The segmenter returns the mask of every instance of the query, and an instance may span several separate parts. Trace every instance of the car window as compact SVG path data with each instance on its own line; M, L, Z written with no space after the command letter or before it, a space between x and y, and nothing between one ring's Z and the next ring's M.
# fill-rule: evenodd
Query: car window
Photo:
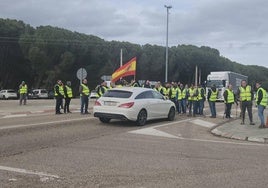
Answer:
M47 93L47 91L45 90L41 90L41 93Z
M159 99L164 99L163 95L161 93L154 91L153 90L153 94L154 98Z
M154 98L152 91L147 91L143 92L138 95L137 95L135 99L143 99Z
M16 91L14 90L7 90L8 93L14 93Z
M107 97L122 98L130 98L132 94L133 93L129 91L115 90L109 90L103 94L103 97Z

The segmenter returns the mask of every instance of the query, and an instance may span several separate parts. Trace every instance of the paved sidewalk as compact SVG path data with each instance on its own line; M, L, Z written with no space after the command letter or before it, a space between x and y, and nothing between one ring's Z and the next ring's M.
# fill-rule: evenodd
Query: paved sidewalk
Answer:
M235 119L231 119L231 120L221 125L219 125L215 128L211 130L212 134L219 136L220 136L233 139L249 141L256 142L264 143L268 143L268 128L262 129L258 128L260 124L260 122L256 111L253 115L253 119L255 123L255 125L249 125L249 119L248 121L247 111L246 114L245 125L241 125L241 119L239 118ZM267 111L264 112L266 122L267 112Z

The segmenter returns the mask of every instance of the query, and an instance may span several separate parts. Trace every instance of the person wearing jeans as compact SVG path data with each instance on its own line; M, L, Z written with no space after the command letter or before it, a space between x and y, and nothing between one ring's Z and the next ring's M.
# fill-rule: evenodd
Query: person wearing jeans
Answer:
M80 110L81 114L89 114L88 109L89 93L90 93L89 89L87 85L87 79L83 79L82 83L79 88L80 97L81 101L81 106Z
M215 105L218 94L218 92L215 85L214 84L208 92L207 100L208 98L208 100L211 113L211 117L210 115L211 118L216 118L216 109Z
M265 128L264 117L263 113L265 108L266 108L267 102L267 94L266 90L265 90L261 87L261 83L259 82L257 82L256 85L257 90L256 97L256 102L258 110L258 115L261 122L260 126L258 127L261 128Z

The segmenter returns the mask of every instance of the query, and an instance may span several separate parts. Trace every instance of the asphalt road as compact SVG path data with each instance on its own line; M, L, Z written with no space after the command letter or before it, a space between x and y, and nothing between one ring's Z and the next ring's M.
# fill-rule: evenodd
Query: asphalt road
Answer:
M215 119L201 117L193 118L177 115L175 121L153 121L142 127L137 127L135 123L115 121L104 125L91 115L81 115L77 112L70 114L56 115L52 112L30 114L23 116L0 117L0 187L135 187L239 187L267 187L268 181L266 177L267 167L266 158L268 154L267 145L226 139L213 136L209 131L211 127L226 121L220 117ZM223 109L222 104L219 104L219 114Z

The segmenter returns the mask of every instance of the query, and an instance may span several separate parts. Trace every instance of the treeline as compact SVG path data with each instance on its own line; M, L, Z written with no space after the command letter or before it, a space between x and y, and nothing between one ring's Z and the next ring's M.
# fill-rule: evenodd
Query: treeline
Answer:
M20 82L23 80L27 82L30 88L43 88L52 89L57 79L65 81L71 80L74 88L78 88L79 81L76 77L77 70L82 67L86 69L88 73L87 78L91 89L95 87L100 81L101 75L110 75L120 66L120 49L123 49L123 62L126 62L136 55L137 59L137 80L157 80L164 81L165 75L165 47L161 46L147 44L143 45L133 44L128 42L106 41L98 37L69 31L68 30L49 26L42 26L35 28L21 21L6 19L0 19L0 88L10 88L17 89ZM196 65L202 70L202 81L206 80L206 76L212 71L231 71L240 73L249 76L249 82L262 81L265 87L268 88L268 69L260 66L248 66L233 62L228 59L221 56L218 50L208 47L199 47L191 45L177 45L169 48L169 75L168 80L173 81L180 81L184 83L189 83L194 82L194 73Z

